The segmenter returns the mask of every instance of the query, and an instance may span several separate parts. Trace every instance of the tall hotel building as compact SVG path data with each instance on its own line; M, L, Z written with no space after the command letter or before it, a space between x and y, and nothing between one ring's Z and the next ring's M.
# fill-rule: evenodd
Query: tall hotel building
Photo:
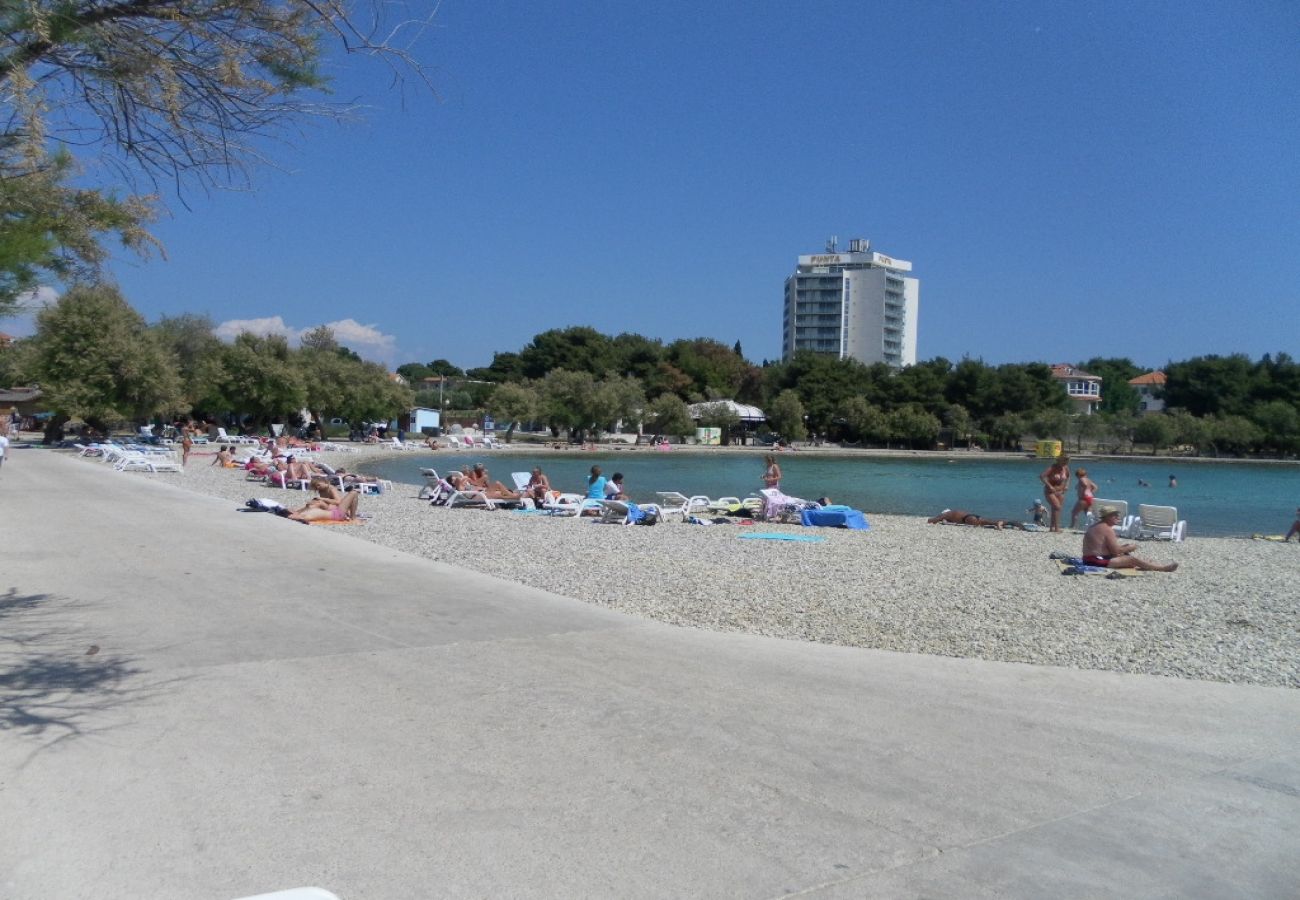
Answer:
M871 251L869 240L852 239L848 253L837 252L833 238L824 254L800 255L795 273L786 278L783 327L783 359L788 360L797 350L831 354L869 364L883 362L895 368L916 364L919 302L919 279L904 275L912 270L912 263Z

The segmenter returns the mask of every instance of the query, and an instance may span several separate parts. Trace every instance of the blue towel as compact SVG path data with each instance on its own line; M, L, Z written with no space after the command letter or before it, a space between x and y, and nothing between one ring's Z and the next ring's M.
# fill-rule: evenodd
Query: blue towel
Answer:
M803 526L840 527L858 530L869 530L870 526L862 512L846 506L829 506L818 509L804 509L801 514L801 522Z
M823 542L825 538L809 535L790 533L755 533L751 532L738 535L739 539L752 540L771 540L795 542Z

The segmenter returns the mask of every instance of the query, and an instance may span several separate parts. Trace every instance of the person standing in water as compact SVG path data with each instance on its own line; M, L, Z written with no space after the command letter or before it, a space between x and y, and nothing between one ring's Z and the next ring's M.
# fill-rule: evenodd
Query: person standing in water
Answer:
M782 473L780 468L776 461L775 456L769 454L765 458L766 467L763 478L765 488L769 489L780 490L780 482L782 477Z

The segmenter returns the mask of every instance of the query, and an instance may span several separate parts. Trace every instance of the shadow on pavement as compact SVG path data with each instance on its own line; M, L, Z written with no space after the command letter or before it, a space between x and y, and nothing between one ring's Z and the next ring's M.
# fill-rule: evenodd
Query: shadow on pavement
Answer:
M36 752L73 739L110 730L114 725L114 711L150 698L168 682L144 682L145 671L131 657L104 651L80 629L64 627L65 613L79 604L47 594L20 594L12 588L0 596L0 732L13 732L36 743Z

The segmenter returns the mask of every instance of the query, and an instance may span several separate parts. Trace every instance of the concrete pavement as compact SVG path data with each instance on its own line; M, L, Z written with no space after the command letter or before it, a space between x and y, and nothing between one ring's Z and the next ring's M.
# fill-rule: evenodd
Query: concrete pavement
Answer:
M165 482L41 451L16 449L0 473L0 893L4 898L228 898L311 883L350 899L435 897L1287 897L1300 891L1300 692L880 652L670 628L353 540L347 528L308 528L180 490ZM513 565L508 546L483 550Z

